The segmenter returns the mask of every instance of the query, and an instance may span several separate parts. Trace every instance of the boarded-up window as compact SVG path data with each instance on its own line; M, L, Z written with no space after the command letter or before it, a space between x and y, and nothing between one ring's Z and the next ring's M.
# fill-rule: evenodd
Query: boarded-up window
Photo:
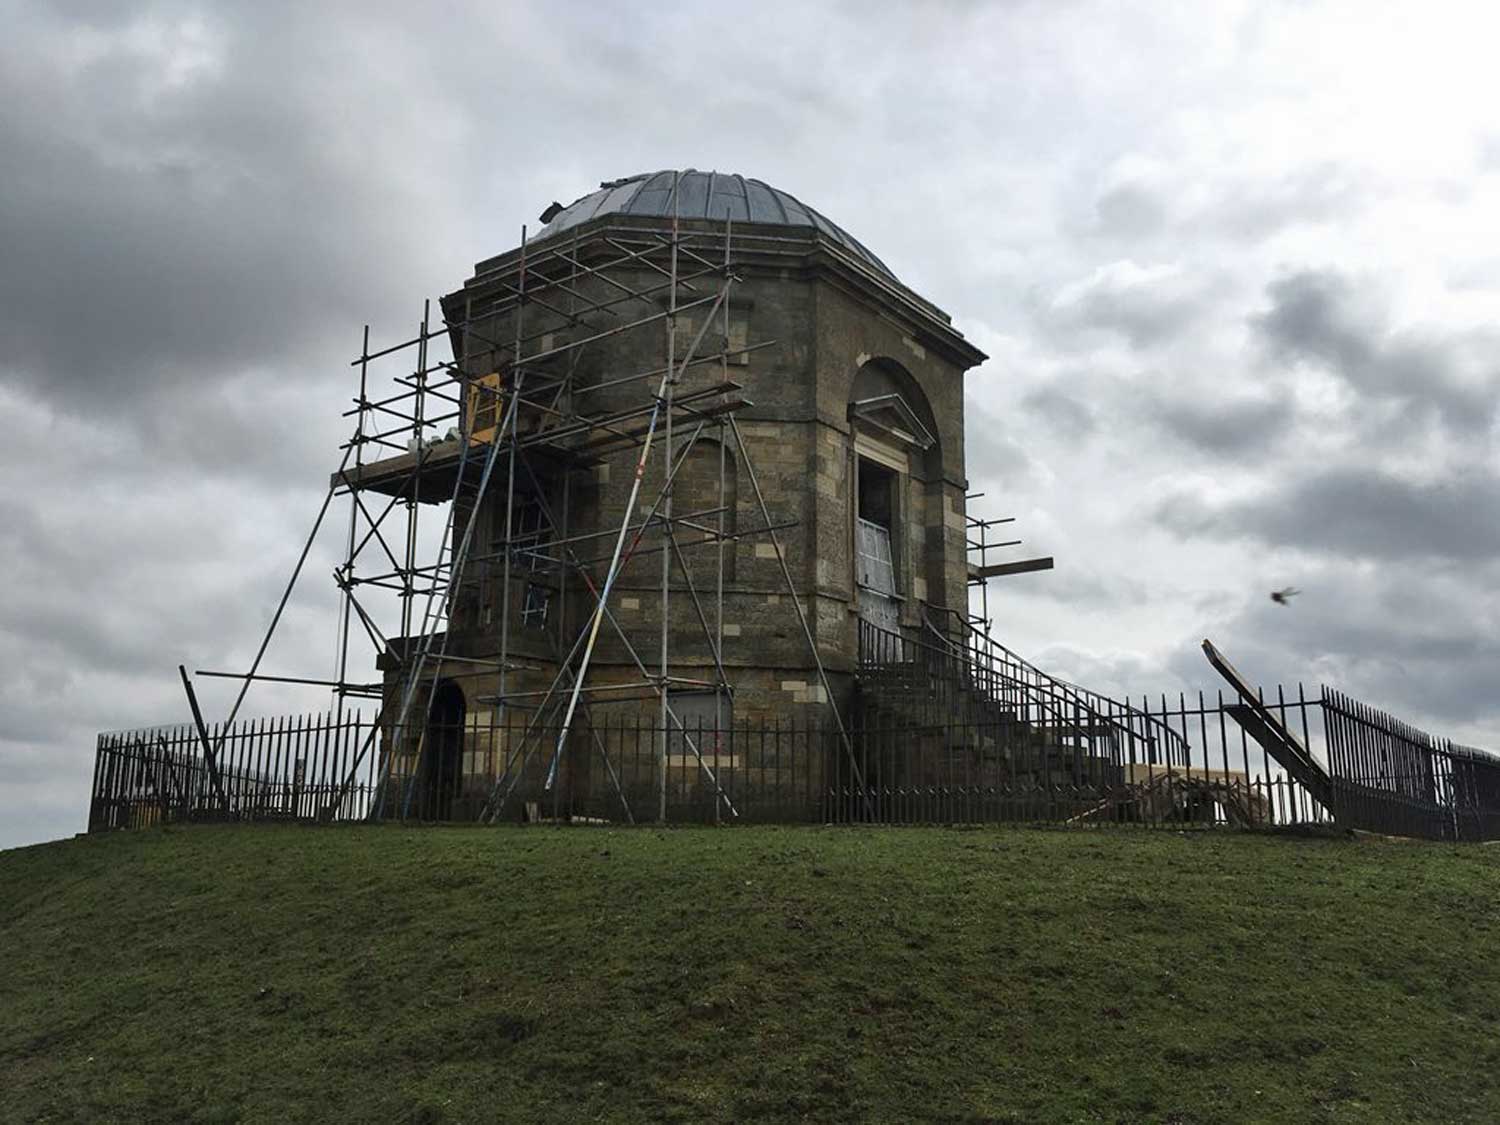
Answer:
M857 564L856 579L859 585L888 596L896 594L896 587L889 529L864 519L858 519L857 524Z
M717 772L738 764L729 754L731 738L728 732L733 728L732 699L727 692L687 692L670 696L671 708L683 726L671 723L668 744L669 765L685 770L685 780L711 791L712 785L699 767L699 755L710 770Z
M470 381L467 414L468 432L472 441L488 443L494 440L498 428L504 416L504 396L500 389L500 373L494 372Z

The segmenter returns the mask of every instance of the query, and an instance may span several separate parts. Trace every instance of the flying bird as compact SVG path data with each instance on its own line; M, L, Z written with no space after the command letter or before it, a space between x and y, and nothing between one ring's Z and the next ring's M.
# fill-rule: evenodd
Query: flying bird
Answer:
M1289 600L1301 592L1298 588L1288 586L1279 590L1273 591L1270 595L1271 600L1276 603L1284 606L1289 604Z

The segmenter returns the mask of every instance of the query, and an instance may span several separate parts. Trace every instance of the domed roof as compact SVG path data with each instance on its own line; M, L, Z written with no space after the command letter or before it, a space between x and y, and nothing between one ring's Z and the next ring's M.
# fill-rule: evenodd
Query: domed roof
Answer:
M549 220L537 238L545 238L608 213L669 218L674 212L673 187L676 176L678 198L675 205L677 215L682 219L713 220L813 227L888 279L895 276L875 255L845 230L788 193L760 181L738 175L689 169L679 173L669 170L636 175L600 184L600 189L559 210L554 205L542 217Z

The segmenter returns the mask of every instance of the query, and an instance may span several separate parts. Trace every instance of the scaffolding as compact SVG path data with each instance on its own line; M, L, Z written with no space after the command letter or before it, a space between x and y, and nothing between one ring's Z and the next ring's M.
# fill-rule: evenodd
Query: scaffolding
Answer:
M445 300L437 318L429 300L413 337L372 349L368 325L354 366L359 388L347 412L354 426L284 595L230 710L230 727L253 681L295 682L331 688L340 720L350 698L381 698L382 760L370 816L411 813L429 748L425 707L441 680L478 679L495 687L474 700L491 705L489 729L525 730L507 749L477 817L488 822L503 817L528 766L544 763L545 789L553 792L571 739L586 741L602 765L619 814L632 823L649 815L633 805L589 711L602 703L634 700L656 708L658 737L654 820L667 819L669 759L690 763L724 815L739 815L714 773L720 735L734 688L723 661L726 556L740 540L769 542L851 776L863 785L853 746L778 535L796 523L773 518L736 417L749 403L730 374L742 357L776 342L736 340L730 315L736 233L730 220L680 222L675 205L668 222L611 224L529 240L523 227L519 249L482 265L475 285ZM330 681L263 675L262 658L334 500L349 504L341 561L332 574L339 593L336 673ZM660 629L653 655L621 623L611 599L628 563L657 555ZM705 437L718 449L717 493L708 505L675 503L681 469ZM622 510L612 511L617 494L591 497L597 520L579 525L579 497L609 461L635 451L633 477ZM674 655L684 642L670 615L673 596L688 600L694 638L706 643L711 675L674 676ZM739 527L726 491L726 460L732 453L753 494L752 528ZM603 637L624 654L635 676L628 683L589 676ZM682 692L713 693L713 723L686 724L673 701ZM455 629L487 630L499 652L477 656L454 643ZM365 640L387 680L373 684L350 679ZM580 598L582 625L569 626L570 600Z
M991 633L993 622L989 605L989 581L993 578L1053 569L1054 559L1050 556L991 563L989 551L1006 549L1022 545L1023 539L990 540L994 528L1016 522L1014 516L987 519L975 516L966 510L966 552L969 590L978 592L978 610L974 610L972 593L966 619L969 626L987 636ZM983 497L985 493L971 493L966 496L966 504Z

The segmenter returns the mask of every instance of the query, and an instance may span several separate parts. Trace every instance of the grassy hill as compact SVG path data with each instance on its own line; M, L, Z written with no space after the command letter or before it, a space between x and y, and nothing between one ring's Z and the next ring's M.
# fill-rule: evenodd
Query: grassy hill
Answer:
M8 1120L350 1121L812 1119L999 1121L1491 1121L1500 1116L1500 850L1384 842L1118 831L832 829L630 830L205 827L85 838L0 854L0 1118Z

